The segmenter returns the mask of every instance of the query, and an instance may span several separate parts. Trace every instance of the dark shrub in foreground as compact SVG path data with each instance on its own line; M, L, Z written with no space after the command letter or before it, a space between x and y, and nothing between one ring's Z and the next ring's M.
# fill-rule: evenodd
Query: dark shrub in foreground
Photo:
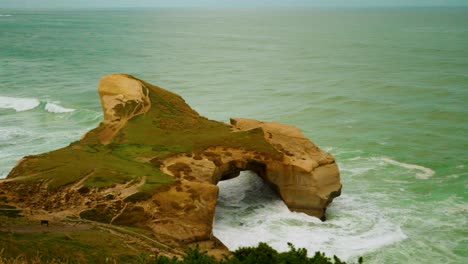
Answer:
M233 256L222 260L217 260L213 257L206 255L206 252L201 252L198 248L192 249L188 249L185 256L182 260L172 259L162 256L156 258L152 263L159 264L346 264L346 262L342 261L337 257L333 255L333 259L327 257L322 253L317 251L313 257L307 257L307 250L303 248L296 249L292 244L288 243L290 250L287 252L280 253L275 250L265 243L261 243L255 247L247 247L241 248L233 252ZM362 258L360 258L358 263L363 263Z

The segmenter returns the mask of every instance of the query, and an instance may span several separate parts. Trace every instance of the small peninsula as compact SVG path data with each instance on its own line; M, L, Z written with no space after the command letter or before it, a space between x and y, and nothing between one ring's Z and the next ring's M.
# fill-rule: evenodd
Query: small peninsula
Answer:
M212 235L214 213L218 194L217 182L238 176L240 171L252 170L278 193L290 210L304 213L325 220L327 206L342 192L339 171L333 156L319 148L304 136L298 128L289 125L243 118L232 118L229 124L207 119L196 112L178 95L127 74L113 74L101 78L98 88L105 120L78 140L63 148L42 154L26 156L18 162L5 179L0 180L0 210L14 212L41 228L40 221L62 226L65 231L72 224L83 227L97 225L111 232L120 232L126 228L135 228L126 235L142 240L151 241L160 245L154 252L177 256L184 248L197 245L215 255L226 253L228 249ZM12 227L7 222L0 222L0 232ZM130 235L136 230L144 230L144 235Z

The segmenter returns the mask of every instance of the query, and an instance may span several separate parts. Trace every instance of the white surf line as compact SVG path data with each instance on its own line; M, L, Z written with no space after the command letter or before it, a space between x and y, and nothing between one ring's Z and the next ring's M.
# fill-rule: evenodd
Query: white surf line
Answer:
M61 106L57 104L47 102L45 106L45 110L51 113L66 113L75 111L75 109L67 108Z
M383 157L385 158L382 158L383 161L388 163L394 165L409 169L413 169L421 171L420 173L416 173L416 177L420 179L427 179L434 175L436 173L432 169L418 165L405 163L400 162L393 160L389 158Z
M39 106L40 102L38 99L32 98L22 98L10 97L0 96L0 108L3 109L13 109L18 112L30 110L34 109Z

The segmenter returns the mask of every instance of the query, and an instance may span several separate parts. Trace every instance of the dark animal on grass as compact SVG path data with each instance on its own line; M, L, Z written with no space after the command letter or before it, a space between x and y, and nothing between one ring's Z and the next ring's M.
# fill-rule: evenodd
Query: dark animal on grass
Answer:
M44 225L46 225L48 228L49 224L49 221L47 220L41 220L41 226Z

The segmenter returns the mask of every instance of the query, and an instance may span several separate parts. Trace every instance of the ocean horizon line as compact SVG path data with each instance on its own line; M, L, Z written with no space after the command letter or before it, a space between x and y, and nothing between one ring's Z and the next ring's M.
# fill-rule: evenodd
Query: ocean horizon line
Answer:
M79 6L53 7L0 7L0 12L7 11L25 11L23 10L32 11L30 10L39 11L77 11L84 10L109 11L134 10L139 11L144 10L148 11L161 10L243 10L253 10L257 11L264 10L279 10L283 11L288 10L366 10L386 10L427 9L431 10L436 9L468 9L468 5L364 5L360 6L354 5L339 5L335 6L331 5L276 5L274 6L91 6L87 7Z

